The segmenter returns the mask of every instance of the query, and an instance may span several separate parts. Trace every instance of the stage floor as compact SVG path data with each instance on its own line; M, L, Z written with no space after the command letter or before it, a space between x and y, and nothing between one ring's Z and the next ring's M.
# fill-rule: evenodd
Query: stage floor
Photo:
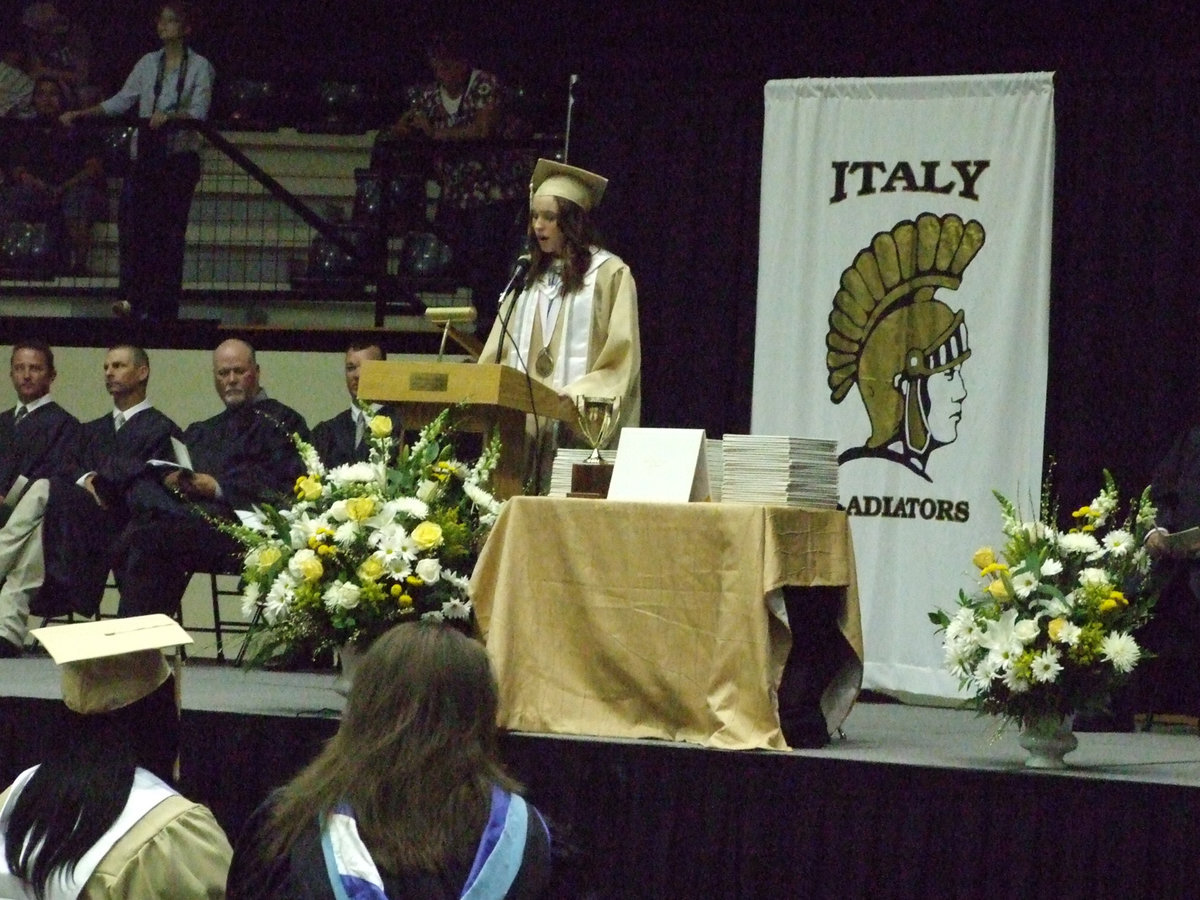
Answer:
M858 703L843 725L844 738L835 737L828 747L777 754L771 751L700 751L716 753L752 753L764 756L795 756L890 765L997 772L1020 770L1024 756L1013 727L999 734L997 721L963 710L885 703ZM308 718L336 718L345 702L333 688L333 674L281 673L246 670L199 661L186 664L183 682L184 710L251 715ZM1068 756L1071 766L1061 774L1070 777L1200 787L1200 738L1194 729L1159 729L1133 734L1079 733L1079 748ZM18 660L0 660L0 696L54 699L60 697L58 669L47 657L29 657ZM691 749L689 745L658 741L627 741L563 734L564 739Z

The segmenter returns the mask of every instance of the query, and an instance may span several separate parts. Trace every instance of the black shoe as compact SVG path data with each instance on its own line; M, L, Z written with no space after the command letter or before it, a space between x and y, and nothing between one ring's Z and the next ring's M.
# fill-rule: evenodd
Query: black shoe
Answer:
M0 639L0 658L20 658L24 653L23 648L5 639Z

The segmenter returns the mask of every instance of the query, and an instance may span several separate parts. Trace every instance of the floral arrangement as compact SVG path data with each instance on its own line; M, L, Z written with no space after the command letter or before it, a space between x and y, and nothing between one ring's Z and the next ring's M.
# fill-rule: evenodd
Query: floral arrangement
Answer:
M397 454L390 418L376 415L368 420L370 460L326 469L312 445L293 437L307 470L295 483L295 502L288 508L263 507L226 530L246 548L242 571L244 614L260 623L253 629L258 662L288 648L310 651L365 644L398 622L415 619L441 619L471 631L475 626L468 582L481 545L502 506L487 489L501 453L498 435L492 435L474 466L459 462L448 439L454 432L446 409L422 430L417 441Z
M1039 719L1106 710L1112 689L1125 680L1143 655L1134 634L1149 618L1157 595L1150 581L1150 557L1142 544L1157 515L1146 488L1119 519L1119 495L1111 473L1104 471L1105 484L1098 497L1071 514L1074 524L1068 531L1056 528L1057 510L1044 488L1039 519L1024 522L1012 502L994 491L1002 511L1005 543L999 555L989 546L979 549L972 558L982 584L972 595L960 590L957 610L952 615L940 609L930 613L930 620L944 632L945 663L982 713L995 714L1027 726Z

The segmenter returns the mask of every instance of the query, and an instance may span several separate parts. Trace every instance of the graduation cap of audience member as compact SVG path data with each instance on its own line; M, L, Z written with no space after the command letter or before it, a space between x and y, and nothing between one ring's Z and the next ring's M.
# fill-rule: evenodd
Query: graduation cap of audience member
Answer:
M150 695L164 684L173 672L163 652L171 649L178 660L177 648L192 643L192 639L176 621L163 613L136 617L37 628L31 632L61 667L63 699L69 709L81 715L108 713L126 708ZM179 700L177 676L176 681L176 706Z

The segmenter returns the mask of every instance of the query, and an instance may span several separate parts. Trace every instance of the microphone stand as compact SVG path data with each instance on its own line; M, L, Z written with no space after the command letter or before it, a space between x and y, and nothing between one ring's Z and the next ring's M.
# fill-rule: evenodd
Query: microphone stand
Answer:
M572 74L569 78L567 104L567 111L562 161L565 165L569 160L569 151L571 130L573 115L573 110L575 101L574 94L574 88L579 80L579 74Z

